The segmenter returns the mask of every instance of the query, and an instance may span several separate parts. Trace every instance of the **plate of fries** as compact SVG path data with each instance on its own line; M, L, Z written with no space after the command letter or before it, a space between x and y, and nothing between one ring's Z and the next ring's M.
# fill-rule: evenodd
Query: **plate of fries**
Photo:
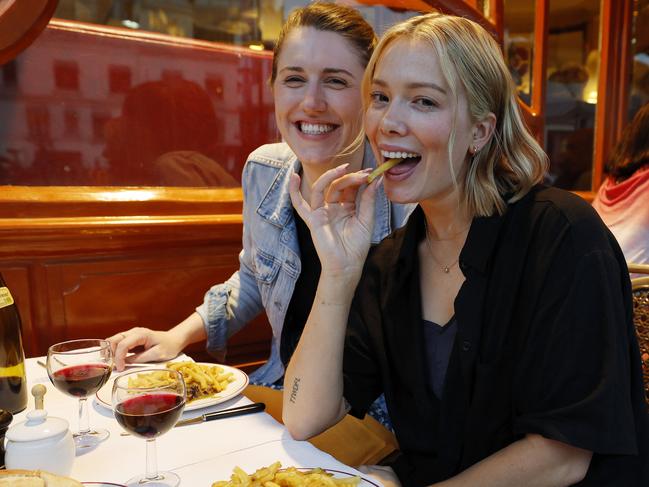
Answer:
M187 397L185 411L195 410L224 402L240 394L248 384L248 376L241 370L221 364L204 363L189 361L174 361L163 364L151 364L151 368L165 368L179 371L183 376L186 385ZM147 372L147 368L143 367L141 372L133 379L129 379L137 387L152 387L164 384L168 377L164 372ZM112 410L111 398L113 383L116 377L112 377L96 394L97 403Z
M212 483L212 487L380 487L372 481L352 473L337 470L318 468L302 468L294 467L282 468L280 461L259 469L253 473L249 474L236 465L229 480L217 481Z

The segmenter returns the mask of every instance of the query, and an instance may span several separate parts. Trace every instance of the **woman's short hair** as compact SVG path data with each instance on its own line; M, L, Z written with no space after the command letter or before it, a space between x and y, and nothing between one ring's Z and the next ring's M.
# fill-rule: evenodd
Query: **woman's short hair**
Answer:
M377 43L377 38L372 27L357 10L352 7L318 1L292 11L280 31L273 53L272 69L270 81L273 84L277 76L277 63L282 50L285 39L290 32L297 28L304 27L311 27L321 31L336 33L347 39L356 51L363 68L367 65ZM328 48L323 45L323 49Z
M624 130L621 139L615 147L609 161L606 166L607 173L617 181L622 181L630 177L638 170L649 164L649 103L647 103L636 113L632 121Z
M547 165L547 156L529 132L522 118L512 78L503 58L499 45L484 28L469 19L438 13L432 13L408 19L390 28L381 38L368 64L363 82L363 99L366 106L369 102L369 89L377 61L388 44L402 38L415 39L428 43L436 54L443 74L457 102L461 87L466 95L471 121L483 120L490 112L496 116L496 126L492 137L471 159L459 184L466 208L475 216L487 216L505 211L507 201L515 201L523 197L532 186L542 181ZM450 166L455 134L455 125L451 131L448 152Z

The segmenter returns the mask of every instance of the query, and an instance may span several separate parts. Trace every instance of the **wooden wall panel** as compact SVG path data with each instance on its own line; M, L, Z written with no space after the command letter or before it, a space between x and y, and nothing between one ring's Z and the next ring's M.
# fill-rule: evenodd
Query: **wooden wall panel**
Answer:
M105 337L134 326L145 326L157 329L167 329L191 314L211 285L225 281L238 266L238 247L231 245L220 245L210 249L185 247L103 256L70 256L60 259L48 259L32 262L24 267L2 265L1 269L20 307L27 356L44 355L49 345L58 341L88 337ZM232 340L228 355L228 362L235 365L257 363L267 357L270 333L265 317L261 317ZM207 359L203 344L197 344L188 351L202 360ZM30 273L41 284L38 288L29 285ZM35 326L33 315L41 315Z
M117 190L113 192L97 188L78 191L10 187L0 194L0 267L19 305L23 323L26 356L44 355L49 345L57 341L86 337L105 337L136 325L165 330L184 319L202 302L204 293L213 285L224 281L237 269L242 230L240 190L185 190L177 194L167 189L149 189L155 198L147 202L140 200L141 190ZM260 365L268 356L271 332L265 316L261 316L230 340L227 360L229 364L246 368ZM198 360L209 360L202 343L189 348L188 353ZM22 211L10 211L12 206Z
M49 262L44 266L46 270L52 322L52 335L50 341L87 336L90 331L96 336L107 336L134 326L145 326L157 329L167 329L184 319L202 302L204 293L211 285L225 281L238 266L238 248L233 246L220 246L212 250L185 248L129 255L79 262L69 261ZM253 345L252 350L264 354L270 330L262 325L248 329L244 336L245 345ZM238 360L236 341L229 356L231 360Z

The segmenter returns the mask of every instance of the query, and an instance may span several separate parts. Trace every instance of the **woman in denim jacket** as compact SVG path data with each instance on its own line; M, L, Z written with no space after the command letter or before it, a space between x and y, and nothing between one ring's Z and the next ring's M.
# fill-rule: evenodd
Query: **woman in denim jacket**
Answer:
M265 364L250 375L251 382L273 384L283 377L284 366L280 357L280 342L287 311L302 267L295 217L288 190L290 175L294 172L301 172L301 162L286 143L263 145L250 155L243 170L242 185L245 196L243 212L243 249L239 255L240 269L226 282L212 287L205 295L204 303L196 309L204 324L207 335L207 350L221 360L224 358L228 338L242 328L264 310L273 330L273 336L270 359ZM404 222L411 207L391 203L379 187L375 209L376 225L373 232L373 242L378 243ZM361 168L373 168L376 161L367 145Z
M284 368L299 338L305 321L294 323L293 336L286 340L284 364L280 358L282 334L294 292L311 306L319 273L319 261L314 251L308 254L313 258L306 261L301 258L304 252L298 239L298 224L288 193L290 175L295 171L303 176L302 195L310 199L312 183L327 170L347 162L351 171L375 167L376 163L369 146L360 144L351 149L361 130L361 108L360 85L365 67L377 41L373 30L356 10L340 5L317 2L293 11L282 29L275 49L271 79L277 125L285 143L264 145L250 155L243 170L243 249L240 254L240 268L224 283L213 286L205 295L204 303L188 318L167 332L137 327L111 337L117 370L124 368L126 352L137 346L143 346L145 351L129 357L129 361L145 362L171 359L190 344L207 338L207 350L221 360L225 358L227 339L265 310L273 332L271 354L266 364L250 375L251 382L258 384L281 384ZM376 223L372 241L377 243L404 223L412 207L391 204L379 189L375 209ZM314 289L305 291L302 283L296 284L306 266ZM307 244L312 247L309 235Z

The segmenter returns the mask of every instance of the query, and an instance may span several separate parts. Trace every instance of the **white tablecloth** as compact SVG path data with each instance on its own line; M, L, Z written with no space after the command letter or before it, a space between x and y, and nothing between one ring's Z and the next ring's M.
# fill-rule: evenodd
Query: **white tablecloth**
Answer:
M157 449L158 469L176 471L181 477L181 485L195 487L210 486L213 481L229 478L234 466L238 466L249 472L279 460L285 466L330 468L358 474L356 470L344 465L307 442L293 440L283 426L266 413L256 413L243 416L216 420L200 424L174 428L157 439ZM120 436L123 431L114 418L112 412L98 403L94 397L89 399L91 427L104 428L110 431L110 437L93 449L78 452L70 475L80 481L122 482L145 471L145 440L131 436ZM45 406L49 416L55 416L67 419L73 432L77 430L78 400L58 392L50 382L45 369L37 363L36 359L27 359L26 365L29 390L36 382L46 385ZM192 417L208 412L251 403L243 395L224 403L199 410L184 413L183 418ZM15 416L13 424L24 420L26 412L35 408L31 394L27 410Z

